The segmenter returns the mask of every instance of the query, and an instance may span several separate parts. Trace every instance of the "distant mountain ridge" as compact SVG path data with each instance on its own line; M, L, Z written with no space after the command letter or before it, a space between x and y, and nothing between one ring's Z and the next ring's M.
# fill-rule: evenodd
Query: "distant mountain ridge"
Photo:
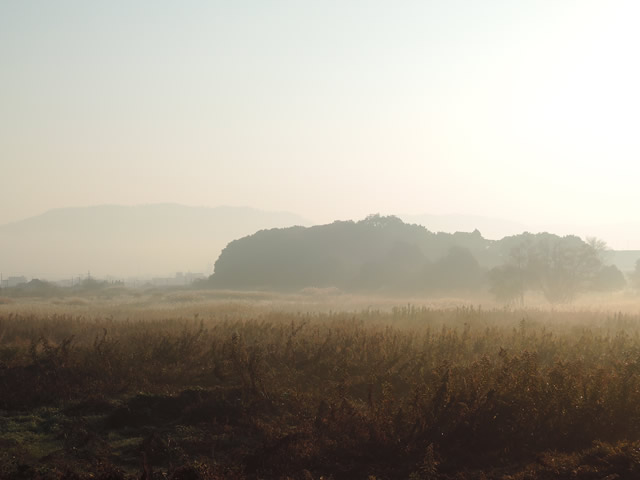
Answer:
M271 212L248 207L221 206L215 207L197 207L168 203L131 206L105 205L53 209L39 215L0 225L0 271L5 276L24 276L30 278L59 279L84 276L89 272L96 277L113 276L117 278L167 276L179 271L209 274L223 249L231 242L264 230L297 226L311 226L312 222L294 213L286 212ZM495 237L501 231L522 233L521 224L505 220L463 215L402 215L403 221L422 225L432 232L444 232L434 236L433 241L438 255L444 255L447 233L455 231L456 243L470 249L481 264L488 267L500 263L494 248L485 248L493 243L486 238ZM610 251L609 261L625 272L631 271L640 255L639 250ZM478 242L476 237L481 233L482 241Z
M232 240L266 228L283 227L310 224L307 220L291 212L270 212L247 207L220 206L216 207L194 207L175 204L151 204L134 206L105 205L54 209L37 216L0 226L0 269L4 274L55 279L85 274L89 271L98 276L137 276L166 275L178 271L207 272L223 248Z

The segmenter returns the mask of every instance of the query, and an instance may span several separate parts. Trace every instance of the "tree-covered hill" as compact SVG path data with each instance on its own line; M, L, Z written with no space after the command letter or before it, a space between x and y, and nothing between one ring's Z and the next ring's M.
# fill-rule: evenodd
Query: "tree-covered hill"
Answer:
M536 290L553 302L569 301L582 291L621 288L626 281L616 267L605 266L602 260L602 245L586 242L575 236L560 237L549 233L534 234L526 233L493 241L483 238L480 232L435 233L422 226L406 223L394 216L371 215L360 221L338 221L325 225L264 230L228 243L215 264L215 272L210 279L211 285L221 288L294 290L309 287L335 287L348 291L385 292L394 293L491 291L499 298L509 301L521 298L527 290Z
M477 232L470 234L436 234L421 226L405 224L398 217L373 215L359 221L339 221L326 225L265 230L232 242L224 249L215 265L215 272L211 279L214 285L230 288L270 288L285 289L332 286L352 290L408 289L412 290L426 288L438 272L451 272L449 282L460 287L477 286L477 281L482 275L481 268L473 254L484 250L490 243Z

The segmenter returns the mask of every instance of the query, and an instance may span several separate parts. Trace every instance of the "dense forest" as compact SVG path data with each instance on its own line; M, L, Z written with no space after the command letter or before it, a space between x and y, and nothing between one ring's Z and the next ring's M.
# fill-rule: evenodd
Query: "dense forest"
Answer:
M548 233L525 233L496 240L484 239L480 232L435 233L420 225L407 224L395 216L372 215L360 221L339 221L326 225L264 230L232 242L225 248L215 264L215 271L209 281L213 286L222 288L291 290L308 287L335 287L346 291L403 293L492 292L499 300L519 302L527 291L537 291L552 303L570 301L583 292L622 289L628 282L616 266L607 265L606 244L597 240L584 241L575 235L562 237Z

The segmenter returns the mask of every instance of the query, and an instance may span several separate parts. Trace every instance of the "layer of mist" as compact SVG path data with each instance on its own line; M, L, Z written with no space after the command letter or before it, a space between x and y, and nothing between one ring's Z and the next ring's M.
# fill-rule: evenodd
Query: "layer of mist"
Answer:
M89 271L96 277L111 275L123 277L162 275L191 271L209 274L221 250L232 240L265 228L281 227L309 224L304 218L289 212L271 212L245 207L192 207L173 204L157 204L138 206L115 206L111 205L51 210L41 215L0 227L1 270L5 277L13 275L51 279L60 279L87 275Z

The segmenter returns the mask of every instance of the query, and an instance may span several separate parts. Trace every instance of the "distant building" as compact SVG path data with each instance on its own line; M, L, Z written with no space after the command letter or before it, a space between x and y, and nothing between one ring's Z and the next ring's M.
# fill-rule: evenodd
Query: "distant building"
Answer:
M3 283L5 283L1 286L8 287L14 287L22 284L26 284L28 281L26 277L24 276L11 276L7 278L6 278Z
M189 272L185 273L181 272L177 272L174 277L155 277L151 279L150 283L155 286L186 286L190 285L197 280L206 278L205 274L201 273L195 273Z
M202 273L193 273L189 272L184 275L185 282L186 281L188 285L198 280L204 279L208 276Z

